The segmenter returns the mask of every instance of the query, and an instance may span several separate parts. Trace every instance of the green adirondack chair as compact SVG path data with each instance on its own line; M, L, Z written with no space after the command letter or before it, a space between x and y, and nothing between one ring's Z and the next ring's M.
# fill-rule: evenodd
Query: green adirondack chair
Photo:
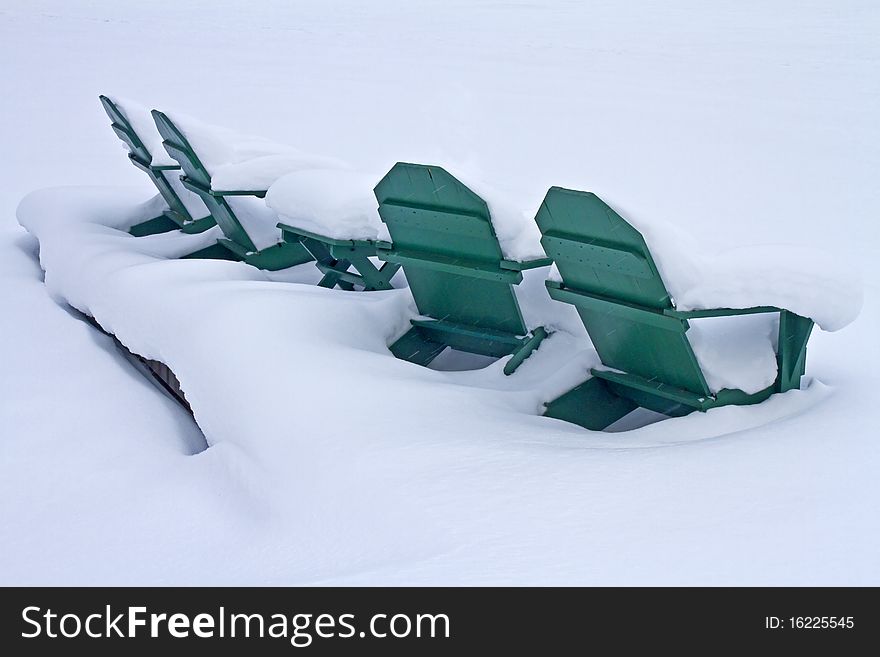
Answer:
M550 264L549 259L517 262L505 259L490 219L489 210L485 201L442 168L417 164L397 163L375 188L381 219L387 226L394 245L378 251L379 259L402 266L419 312L426 319L414 319L410 330L389 347L396 357L425 366L447 348L496 357L512 355L503 370L509 375L538 347L547 334L544 327L526 328L513 287L522 281L524 270Z
M167 210L157 217L140 223L130 228L129 233L135 236L142 236L166 232L178 229L190 234L202 232L215 225L214 219L205 207L203 216L193 217L177 188L177 180L180 166L172 164L155 164L153 154L146 145L147 140L137 133L123 108L104 94L98 96L111 122L111 126L119 138L125 143L129 150L129 158L135 166L145 172L153 183L168 206Z
M595 194L554 187L549 190L536 217L545 251L556 263L563 282L549 280L545 283L552 298L575 306L606 369L591 369L592 377L548 404L544 415L566 420L594 430L602 430L640 406L672 417L726 405L759 403L774 393L798 388L805 370L806 346L814 322L784 309L766 306L741 309L725 308L684 312L676 310L642 235ZM687 336L688 319L739 315L757 313L780 313L776 378L772 385L752 395L736 389L710 390Z
M236 197L264 198L267 190L212 190L211 175L202 163L184 134L166 114L153 109L152 114L167 151L180 165L184 175L180 178L185 188L199 195L226 237L217 242L236 258L258 268L268 270L279 270L310 261L312 257L300 242L284 242L279 234L279 242L266 248L258 249L239 218L230 200Z

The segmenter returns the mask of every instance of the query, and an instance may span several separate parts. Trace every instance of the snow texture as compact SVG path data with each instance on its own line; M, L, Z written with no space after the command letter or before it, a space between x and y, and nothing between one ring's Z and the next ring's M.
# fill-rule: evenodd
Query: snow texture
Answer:
M880 245L878 14L873 4L854 1L594 2L318 2L207 3L34 0L0 10L0 50L1 100L0 279L0 437L0 581L4 584L586 584L867 585L880 583L878 348ZM527 324L549 318L555 331L513 376L502 375L503 359L472 369L476 360L452 353L434 370L395 360L385 347L417 312L406 287L371 294L320 289L313 264L269 274L235 262L178 259L222 236L219 231L134 238L119 230L163 210L145 176L119 158L118 144L96 99L100 92L138 98L228 126L245 126L310 152L350 161L355 170L385 172L397 161L434 163L503 185L531 219L549 185L595 191L630 220L669 224L695 241L713 266L722 267L725 253L759 243L828 251L835 262L863 271L864 305L859 318L836 333L815 330L809 346L805 387L748 407L727 407L645 425L646 415L621 419L617 433L592 432L538 415L541 404L583 379L598 360L572 306L551 301L542 286L548 268L527 272L519 291ZM89 313L131 349L172 365L192 403L198 426L70 307ZM701 301L731 306L744 279L686 279ZM744 297L773 291L775 283L757 273ZM831 307L838 284L802 293ZM15 224L16 207L30 190L61 186L26 197L19 211L33 236ZM773 327L748 359L760 364ZM812 268L813 282L827 275L825 264ZM678 308L693 303L676 288ZM663 261L664 278L678 264Z
M371 174L345 170L331 169L293 172L280 178L270 187L265 199L266 204L276 212L284 223L334 239L375 240L390 240L390 236L378 213L378 206L373 189L383 174Z
M280 177L288 172L319 168L345 168L347 164L334 158L308 154L294 148L260 137L243 135L229 129L204 123L187 115L174 113L167 115L186 137L201 162L211 176L214 191L265 191Z

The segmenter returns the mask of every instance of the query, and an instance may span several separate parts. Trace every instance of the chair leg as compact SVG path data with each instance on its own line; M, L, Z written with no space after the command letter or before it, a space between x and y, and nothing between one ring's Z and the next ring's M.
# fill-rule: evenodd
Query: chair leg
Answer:
M813 320L783 310L780 314L777 353L778 372L776 386L776 392L785 392L789 390L799 388L801 378L805 372L807 343L813 327Z
M400 267L400 264L384 263L382 267L378 268L370 261L368 256L361 254L354 254L348 258L357 271L363 281L365 291L387 290L392 288L390 280Z
M182 256L183 259L206 259L217 260L240 261L242 260L240 256L227 248L221 242L217 242L212 245L186 255Z
M320 262L323 266L331 268L331 271L327 271L318 284L318 286L331 289L337 286L341 289L348 291L354 291L354 286L351 282L345 281L340 278L341 274L347 271L350 264L347 260L338 260L332 259L328 262Z
M638 407L637 403L613 393L605 381L594 377L579 385L546 405L545 416L570 422L591 430L603 430Z
M413 327L390 346L390 350L395 357L423 366L427 365L443 351L447 345L427 339L424 333L417 327Z

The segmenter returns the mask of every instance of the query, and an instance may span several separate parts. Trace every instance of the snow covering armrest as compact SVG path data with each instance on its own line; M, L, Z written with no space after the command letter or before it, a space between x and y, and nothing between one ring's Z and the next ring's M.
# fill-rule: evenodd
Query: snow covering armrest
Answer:
M374 248L378 248L377 242L373 240L355 239L340 239L331 237L318 233L306 230L283 222L279 222L276 227L286 233L292 233L302 237L319 241L332 246L341 246L346 247L355 246L364 246ZM382 244L388 244L386 241Z

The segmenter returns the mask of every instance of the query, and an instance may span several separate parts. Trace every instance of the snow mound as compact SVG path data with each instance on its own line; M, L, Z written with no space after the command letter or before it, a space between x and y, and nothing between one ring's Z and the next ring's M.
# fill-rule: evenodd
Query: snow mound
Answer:
M661 220L647 221L621 213L643 236L677 309L682 311L706 309L729 308L739 309L760 306L775 306L812 319L824 331L837 331L854 321L862 307L863 287L859 273L849 261L818 249L784 244L758 244L717 251L708 248L677 227Z
M378 213L378 205L372 189L382 175L335 169L291 172L280 178L270 187L265 200L267 205L277 212L282 221L298 228L336 239L391 240L388 232Z
M689 320L690 327L686 334L696 356L710 390L715 393L725 389L739 389L751 395L767 388L775 381L777 374L776 346L778 338L778 313L763 313L759 314Z
M816 248L783 244L760 244L713 251L673 224L660 220L647 221L620 210L620 205L608 203L642 234L677 310L686 311L726 308L739 309L762 306L778 307L812 319L822 330L833 332L843 328L858 318L863 302L863 284L857 267L849 260ZM550 280L561 281L561 275L554 263L549 276Z
M313 169L347 168L347 164L338 159L310 154L291 147L260 137L243 135L229 129L204 123L187 115L174 113L167 115L187 138L200 160L212 177L212 188L219 191L228 190L265 190L283 175L292 171Z
M168 155L162 143L162 138L157 129L149 108L133 100L121 97L107 95L127 119L138 136L151 155L151 164L155 166L162 166L177 165L176 161Z
M863 285L857 272L848 261L817 249L787 245L762 245L731 249L709 257L702 258L702 277L676 289L670 288L680 311L722 307L741 308L766 305L779 307L812 319L825 331L837 331L850 324L859 315L863 301Z

